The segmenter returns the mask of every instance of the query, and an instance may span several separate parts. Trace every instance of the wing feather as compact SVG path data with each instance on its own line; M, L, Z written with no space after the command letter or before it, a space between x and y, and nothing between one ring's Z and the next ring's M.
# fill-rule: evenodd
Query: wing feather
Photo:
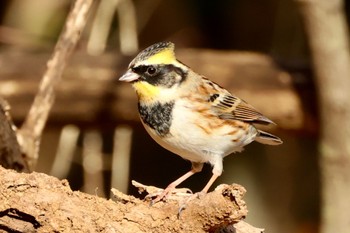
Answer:
M236 108L232 111L232 115L233 115L235 119L243 121L245 121L262 124L273 124L275 123L263 115L250 105L242 101L242 102L238 104Z
M211 105L211 108L219 118L224 119L238 120L246 122L261 124L276 124L255 109L255 108L244 101L228 92L227 90L221 87L217 84L209 80L204 78L205 85L207 90L207 92L210 96L208 97L208 101Z
M244 101L228 93L221 94L217 92L218 96L213 103L212 101L212 107L221 119L229 119L261 124L274 124L274 122L269 119L256 110L256 109Z

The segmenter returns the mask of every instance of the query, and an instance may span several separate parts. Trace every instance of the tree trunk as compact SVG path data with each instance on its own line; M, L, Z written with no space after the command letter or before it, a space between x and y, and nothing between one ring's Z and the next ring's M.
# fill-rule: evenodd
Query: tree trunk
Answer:
M320 154L320 161L322 189L322 200L321 233L344 233L349 232L350 226L349 210L350 208L350 145L350 62L348 34L344 10L344 2L341 0L298 0L301 10L310 44L319 96L321 123Z
M15 127L12 121L8 111L10 110L7 102L0 97L0 164L6 168L11 168L17 171L28 172L29 168L27 163L21 152L21 150L17 140L17 137L15 131Z

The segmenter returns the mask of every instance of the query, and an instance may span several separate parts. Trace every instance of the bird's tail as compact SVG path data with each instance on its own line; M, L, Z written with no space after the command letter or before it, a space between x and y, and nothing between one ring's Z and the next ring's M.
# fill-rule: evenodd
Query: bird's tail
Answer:
M281 139L280 138L276 136L271 134L264 131L258 130L258 134L255 139L255 141L256 141L263 144L272 145L278 145L283 143Z

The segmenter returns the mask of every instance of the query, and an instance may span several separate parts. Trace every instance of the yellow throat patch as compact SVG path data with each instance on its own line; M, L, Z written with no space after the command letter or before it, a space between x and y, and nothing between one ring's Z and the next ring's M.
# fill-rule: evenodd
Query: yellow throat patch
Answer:
M140 100L149 101L155 98L156 98L160 91L158 87L152 85L147 82L143 81L140 81L133 83L133 87L134 87L138 96Z

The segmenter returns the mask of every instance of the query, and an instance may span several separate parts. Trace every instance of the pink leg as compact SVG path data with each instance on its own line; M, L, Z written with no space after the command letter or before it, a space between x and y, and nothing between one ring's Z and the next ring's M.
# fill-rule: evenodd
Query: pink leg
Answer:
M179 209L178 216L179 217L181 213L186 207L187 204L194 199L200 197L200 195L206 194L207 193L209 189L218 177L221 175L222 171L222 157L217 157L216 163L215 164L214 162L213 174L212 176L204 188L200 192L196 193L191 196L181 205ZM213 161L215 162L215 160Z
M218 177L222 174L223 166L223 161L222 163L223 156L215 154L212 155L212 160L209 162L213 165L213 169L212 171L213 175L212 176L206 185L201 192L202 193L207 193L209 189Z
M212 176L206 185L202 190L202 191L196 193L192 195L182 204L180 206L178 213L178 218L179 218L182 211L186 208L187 204L196 198L198 198L202 195L207 193L209 189L215 181L219 176L220 175L213 174Z
M212 176L206 185L201 192L202 193L207 193L209 189L215 181L219 176L220 175L213 174Z
M165 197L180 184L187 179L196 173L200 172L202 170L203 164L192 163L192 169L188 172L183 175L179 178L174 181L167 186L166 188L157 198L152 201L153 204L160 201L161 200Z

